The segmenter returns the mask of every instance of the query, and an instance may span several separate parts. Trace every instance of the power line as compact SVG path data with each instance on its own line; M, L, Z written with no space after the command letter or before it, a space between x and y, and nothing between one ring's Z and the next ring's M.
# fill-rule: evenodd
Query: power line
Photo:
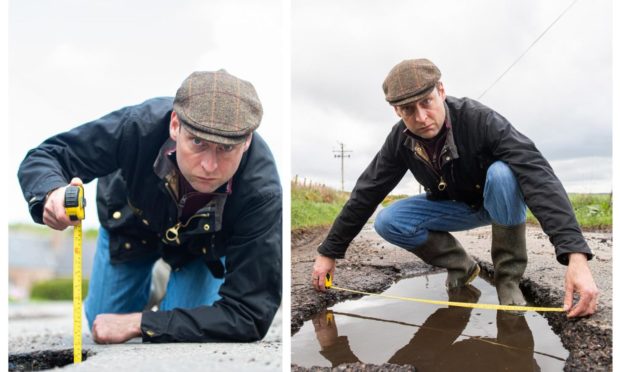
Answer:
M574 0L546 29L537 37L519 57L499 76L477 99L479 100L503 78L530 50L547 32L550 29L561 19L564 15L578 0Z

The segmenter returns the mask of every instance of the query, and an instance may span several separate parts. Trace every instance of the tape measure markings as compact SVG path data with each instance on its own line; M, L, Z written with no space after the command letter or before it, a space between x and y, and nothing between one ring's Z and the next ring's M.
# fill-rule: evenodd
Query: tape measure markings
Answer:
M86 203L84 197L84 190L82 186L73 186L71 185L66 187L64 205L66 214L71 221L78 221L78 224L74 226L73 235L73 328L74 350L74 363L81 363L82 359L82 221L85 217L85 212L84 208Z
M74 359L74 363L80 363L82 360L82 332L81 328L82 324L82 247L82 224L81 222L76 226L74 228L74 248L73 271L73 315Z
M329 288L353 293L380 297L399 300L447 306L455 306L459 307L480 309L493 310L518 311L556 312L564 312L564 309L560 307L536 307L528 306L506 305L490 304L470 303L423 299L417 298L397 296L373 293L339 287L333 285L331 275L327 274L325 280L325 287Z

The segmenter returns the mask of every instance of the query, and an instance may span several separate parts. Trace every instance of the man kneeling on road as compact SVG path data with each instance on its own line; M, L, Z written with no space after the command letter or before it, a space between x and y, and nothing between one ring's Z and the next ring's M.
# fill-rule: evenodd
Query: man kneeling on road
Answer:
M27 154L20 167L18 177L34 221L61 230L73 224L64 213L64 196L67 183L78 185L98 178L97 207L101 225L85 309L94 340L99 343L120 343L139 336L146 342L168 342L253 341L264 338L281 301L281 233L282 193L273 157L266 143L255 131L262 119L262 107L253 85L221 70L216 72L195 72L184 81L174 98L155 98L138 105L124 108L47 140ZM149 296L153 265L161 256L172 268L165 296L157 311L144 310Z
M584 239L567 195L549 164L537 149L532 141L519 132L501 115L473 100L446 96L439 69L429 59L404 60L390 71L383 84L386 99L401 120L392 129L381 149L359 179L348 201L334 223L324 242L319 246L312 276L313 285L318 290L324 291L325 274L334 272L336 258L343 258L348 246L381 202L409 169L427 193L395 202L380 212L375 220L375 230L387 241L410 251L429 264L445 268L448 272L446 287L450 289L463 287L473 280L481 269L449 232L466 230L492 224L491 254L495 272L495 281L500 305L527 305L519 286L527 264L525 225L527 204L554 245L558 262L566 266L564 308L570 317L590 315L596 311L598 292L587 263L592 254ZM573 306L573 295L579 293L579 302Z

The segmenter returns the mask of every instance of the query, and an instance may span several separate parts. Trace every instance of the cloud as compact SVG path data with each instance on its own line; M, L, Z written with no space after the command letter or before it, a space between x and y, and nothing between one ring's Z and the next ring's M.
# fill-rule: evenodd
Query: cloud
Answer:
M394 113L384 100L381 83L392 66L404 59L426 57L434 61L442 71L442 79L449 95L476 98L498 78L569 5L570 1L541 2L530 0L521 2L476 0L469 2L446 0L431 2L391 1L388 5L377 2L338 1L334 2L317 0L311 3L293 3L292 90L294 128L311 125L312 130L322 135L316 139L306 128L293 130L293 173L323 178L334 184L339 180L339 173L332 171L332 159L308 151L316 149L329 153L329 147L339 139L353 150L356 158L350 160L347 183L351 187L359 174L381 145L395 119ZM611 2L606 0L576 3L480 101L510 120L517 129L532 139L551 162L590 157L604 158L611 165ZM358 159L364 159L365 165L357 164ZM610 176L601 182L612 183Z
M99 117L124 106L136 104L156 96L173 96L180 84L192 71L226 67L230 72L253 82L266 109L259 133L266 139L279 163L286 155L282 149L281 87L282 35L280 2L276 0L256 2L252 1L216 1L184 0L173 3L160 0L138 0L129 2L94 0L87 3L76 0L60 0L52 2L25 1L12 2L9 12L10 122L11 152L9 168L13 174L26 152L47 137ZM29 221L28 210L24 201L16 199L9 218L13 221ZM9 184L11 194L20 195L17 179L13 176ZM97 224L95 215L90 211L88 223ZM94 189L88 192L94 201ZM25 136L24 128L30 132Z
M65 43L55 46L47 57L50 68L54 68L64 72L79 73L75 70L85 71L103 71L110 65L115 58L109 51L105 50L84 49L72 44Z
M613 190L610 182L613 172L611 157L584 157L550 162L556 174L561 180L565 188L568 192L603 193L609 193Z
M282 48L282 21L279 1L260 2L250 1L217 1L195 3L200 10L201 21L209 24L212 31L210 38L210 47L202 49L193 63L193 70L215 70L223 68L233 75L251 82L256 89L264 109L264 115L258 131L264 138L274 138L271 148L279 167L283 162L283 157L288 156L279 144L282 140L282 128L275 124L280 123L282 103L284 99L282 92L283 83ZM212 10L217 7L217 13Z

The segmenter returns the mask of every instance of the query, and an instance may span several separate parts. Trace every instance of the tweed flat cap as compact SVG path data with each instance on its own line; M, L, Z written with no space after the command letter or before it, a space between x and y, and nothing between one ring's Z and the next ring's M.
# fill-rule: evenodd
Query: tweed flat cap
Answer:
M412 59L410 60L405 60L393 67L387 76L383 84L383 90L385 94L386 101L393 106L398 106L407 104L416 101L432 91L441 76L440 70L430 61L426 59Z
M259 125L263 114L262 106L253 85L228 73L224 69L213 72L195 72L185 79L176 94L173 105L173 109L186 129L194 135L208 141L225 144L235 144L243 142Z

